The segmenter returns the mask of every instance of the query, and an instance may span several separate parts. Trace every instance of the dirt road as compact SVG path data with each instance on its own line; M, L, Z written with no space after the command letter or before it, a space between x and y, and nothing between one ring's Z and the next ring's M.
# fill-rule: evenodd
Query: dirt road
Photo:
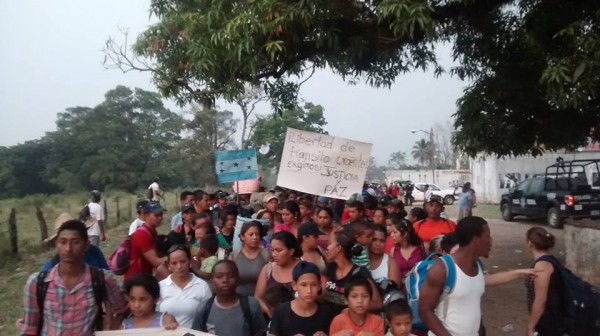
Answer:
M493 239L493 247L489 259L484 260L486 268L492 273L514 269L531 267L532 258L526 249L525 234L528 229L533 226L542 226L554 234L557 239L557 244L552 252L564 262L564 235L563 230L550 229L540 221L506 222L502 220L488 219ZM526 292L523 280L518 280L512 283L497 287L487 288L483 298L482 306L485 324L488 336L505 335L524 335L528 314L526 304Z

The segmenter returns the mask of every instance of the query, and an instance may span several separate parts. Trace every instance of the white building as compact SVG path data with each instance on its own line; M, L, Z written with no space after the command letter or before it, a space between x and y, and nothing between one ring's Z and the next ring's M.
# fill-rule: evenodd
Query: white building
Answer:
M470 160L472 176L472 187L476 191L478 202L485 203L499 204L502 194L506 193L515 183L505 176L510 173L519 181L523 180L536 174L544 174L548 166L556 163L557 158L560 157L566 161L580 159L600 159L600 146L595 146L591 146L580 152L560 153L546 153L538 157L526 156L499 158L492 156L481 156ZM595 175L594 179L599 178Z
M428 169L424 169L422 170L389 170L385 172L386 180L386 184L400 180L408 180L414 183L429 183L434 184L443 189L450 188L462 185L463 183L471 181L471 172L468 170L455 170L447 169L443 170L439 169L434 170Z

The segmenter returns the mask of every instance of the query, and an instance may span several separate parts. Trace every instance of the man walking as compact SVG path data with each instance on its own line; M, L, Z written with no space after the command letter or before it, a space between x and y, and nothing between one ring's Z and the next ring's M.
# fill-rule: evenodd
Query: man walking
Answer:
M28 279L24 289L24 317L20 335L91 335L97 330L101 330L103 325L101 307L103 302L115 315L111 322L111 329L118 328L127 310L127 300L109 271L93 268L85 264L84 255L90 245L86 228L84 224L77 220L70 220L63 223L58 231L55 244L59 262L46 273L34 273ZM96 298L101 298L99 303Z
M459 247L458 251L451 255L451 259L455 267L455 280L454 285L450 293L443 293L447 275L446 266L440 261L434 264L429 271L423 284L419 298L419 314L430 330L428 336L478 336L481 325L481 298L487 286L501 285L520 278L535 275L535 271L531 269L521 269L492 274L485 274L479 258L488 257L492 246L492 240L490 230L486 221L480 217L466 217L459 221L455 232Z
M100 204L101 196L100 192L96 190L92 191L91 201L88 205L89 213L89 217L88 219L91 223L87 231L91 245L99 246L99 242L106 240L104 224L104 212L103 208Z
M158 183L159 179L160 178L156 177L153 179L153 183L149 185L148 190L149 201L154 202L159 202L161 198L162 199L164 200L164 198L162 192Z

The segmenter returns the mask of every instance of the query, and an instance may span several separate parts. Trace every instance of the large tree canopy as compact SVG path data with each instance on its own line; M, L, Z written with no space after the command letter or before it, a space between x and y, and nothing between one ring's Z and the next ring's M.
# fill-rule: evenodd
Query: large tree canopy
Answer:
M175 98L182 103L190 102L213 103L218 97L232 101L243 92L247 84L263 86L277 110L291 109L297 102L300 81L316 69L328 68L346 80L362 79L376 87L390 86L401 73L417 69L434 68L437 74L447 71L471 82L457 106L455 144L471 155L481 151L500 154L538 153L542 150L577 147L589 139L600 140L598 98L600 53L599 0L296 0L152 0L150 10L159 20L139 36L134 47L135 56L131 56L111 40L107 44L108 61L124 70L134 69L152 71L156 83L163 95ZM453 56L461 65L451 69L441 69L436 62L435 45L440 42L453 43Z

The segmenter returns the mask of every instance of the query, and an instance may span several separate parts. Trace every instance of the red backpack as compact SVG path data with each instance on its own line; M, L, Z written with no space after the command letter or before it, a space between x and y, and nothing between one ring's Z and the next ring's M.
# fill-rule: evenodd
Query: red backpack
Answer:
M108 264L112 272L116 275L123 275L127 273L132 263L131 256L131 242L132 236L128 236L124 238L111 254L108 259ZM152 234L148 230L145 225L141 225L137 230L142 230L146 231L150 235Z

